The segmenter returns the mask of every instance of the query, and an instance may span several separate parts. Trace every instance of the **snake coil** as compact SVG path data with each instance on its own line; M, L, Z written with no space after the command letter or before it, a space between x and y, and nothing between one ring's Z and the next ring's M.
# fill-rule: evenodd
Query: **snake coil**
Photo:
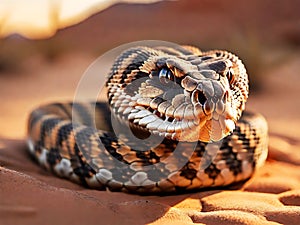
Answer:
M248 179L265 161L267 154L267 123L261 115L244 110L248 95L248 78L245 67L238 57L226 51L217 50L204 52L195 47L183 46L173 48L163 47L134 47L123 52L115 61L107 78L107 102L85 103L55 103L40 106L31 112L28 122L28 141L29 151L42 166L58 175L89 187L101 190L122 191L147 194L181 192L207 187L224 186Z

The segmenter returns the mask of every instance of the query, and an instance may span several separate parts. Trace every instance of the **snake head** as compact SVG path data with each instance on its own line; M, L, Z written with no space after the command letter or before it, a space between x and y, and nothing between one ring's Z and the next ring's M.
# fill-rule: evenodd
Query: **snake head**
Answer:
M212 142L220 140L232 132L245 107L245 103L248 97L248 78L244 65L238 57L226 51L218 51L201 52L198 48L188 47L171 48L163 47L158 48L138 47L127 50L116 60L107 83L109 102L114 113L134 126L134 129L158 135L175 140Z

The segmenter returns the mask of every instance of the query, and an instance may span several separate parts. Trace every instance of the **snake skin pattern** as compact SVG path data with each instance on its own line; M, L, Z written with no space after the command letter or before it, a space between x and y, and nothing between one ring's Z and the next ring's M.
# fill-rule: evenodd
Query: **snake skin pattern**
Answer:
M224 186L248 179L264 162L267 156L267 123L261 115L244 110L248 94L248 78L244 65L238 57L226 51L219 50L203 52L197 48L188 46L181 46L176 48L164 47L136 47L126 50L116 59L108 76L106 85L108 102L84 103L55 103L41 106L31 112L28 122L28 144L30 153L42 166L58 175L89 187L101 190L121 191L145 194L178 193L208 187Z

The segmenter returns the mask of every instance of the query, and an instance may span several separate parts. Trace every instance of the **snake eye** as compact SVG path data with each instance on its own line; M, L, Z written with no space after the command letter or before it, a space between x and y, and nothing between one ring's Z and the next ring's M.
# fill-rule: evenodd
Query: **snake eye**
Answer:
M169 82L170 81L176 81L176 79L174 75L170 70L166 68L162 68L160 71L158 76L161 83L165 84Z
M231 70L230 68L226 74L226 76L228 80L230 85L232 85L234 83L235 79L233 72L232 68Z

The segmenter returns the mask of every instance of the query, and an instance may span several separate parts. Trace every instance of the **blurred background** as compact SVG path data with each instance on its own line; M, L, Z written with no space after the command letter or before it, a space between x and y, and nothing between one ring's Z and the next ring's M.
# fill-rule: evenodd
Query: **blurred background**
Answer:
M129 1L101 0L78 1L70 0L43 0L39 1L3 0L0 5L0 138L24 138L26 134L26 119L31 109L42 103L51 101L72 100L77 85L84 72L97 57L109 50L125 43L142 40L160 40L184 44L194 45L204 50L215 49L225 49L236 53L245 63L249 73L251 84L251 94L247 108L259 111L266 116L269 122L271 132L278 133L284 133L295 138L299 136L300 116L299 92L300 80L299 76L300 66L300 0L253 0L249 1L229 0L187 0L167 1L127 0Z

